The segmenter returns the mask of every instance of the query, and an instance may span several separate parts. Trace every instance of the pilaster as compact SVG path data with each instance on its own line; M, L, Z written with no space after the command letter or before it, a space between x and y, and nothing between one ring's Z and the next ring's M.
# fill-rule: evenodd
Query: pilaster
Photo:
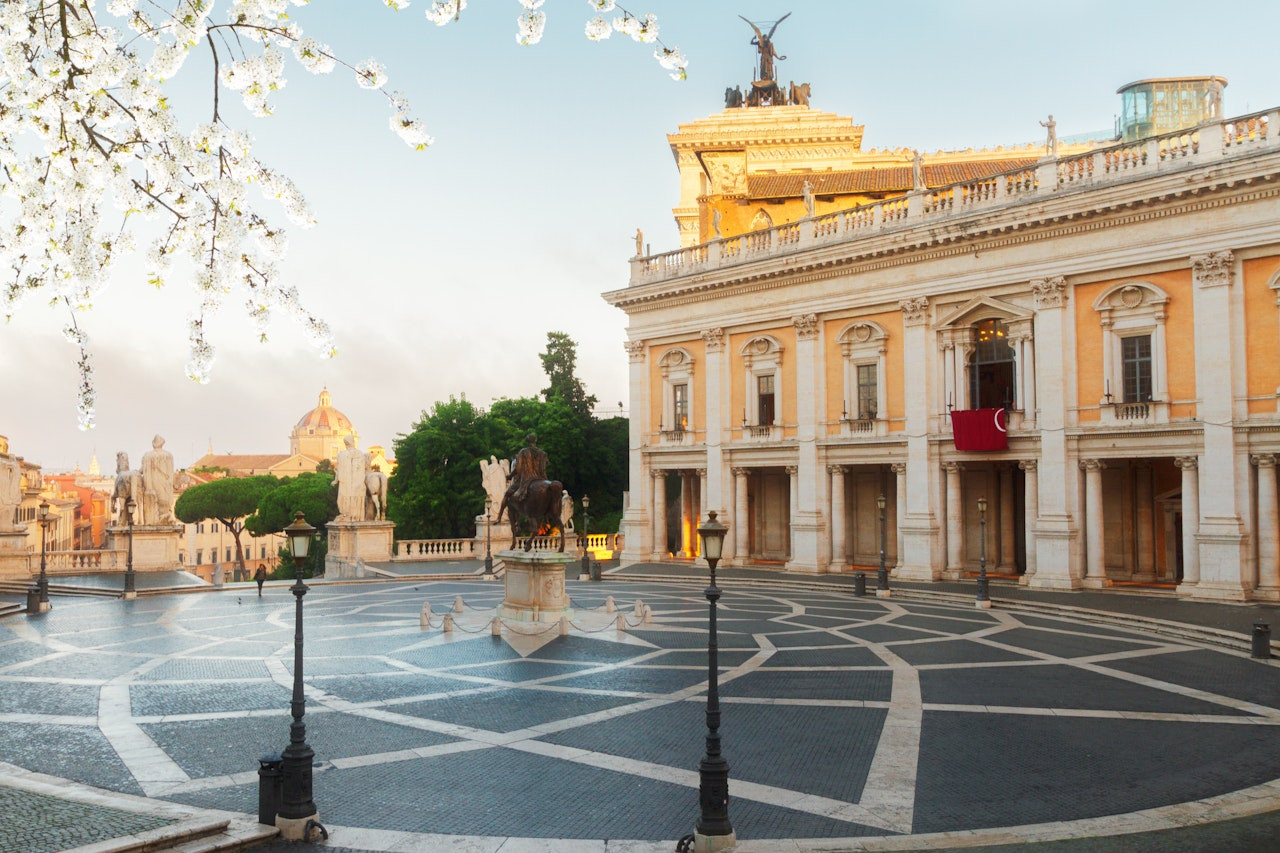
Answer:
M899 521L903 540L903 560L899 575L904 578L932 578L941 555L939 530L933 511L933 494L937 468L928 438L930 432L929 401L925 393L913 393L906 396L905 434L907 438L906 513ZM903 387L910 389L925 389L930 388L928 354L930 349L928 337L929 302L925 296L904 299L898 303L903 317L904 360Z

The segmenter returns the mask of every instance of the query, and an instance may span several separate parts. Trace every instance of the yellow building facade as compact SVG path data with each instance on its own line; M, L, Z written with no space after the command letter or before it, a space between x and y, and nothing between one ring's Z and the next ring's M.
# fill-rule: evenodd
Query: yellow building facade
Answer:
M922 580L963 577L980 567L1050 590L1128 585L1175 588L1187 597L1280 600L1280 515L1275 468L1280 441L1280 110L1230 118L1211 114L1195 127L1129 141L1059 145L1052 134L1043 147L954 152L861 152L861 130L849 119L792 105L735 108L681 128L669 137L679 173L679 249L632 258L630 285L604 297L627 314L632 427L625 561L694 557L697 521L714 509L731 527L725 547L729 565L778 565L797 572L840 572L877 565L883 535L887 561L898 577ZM999 450L960 449L955 425L966 413L998 410Z

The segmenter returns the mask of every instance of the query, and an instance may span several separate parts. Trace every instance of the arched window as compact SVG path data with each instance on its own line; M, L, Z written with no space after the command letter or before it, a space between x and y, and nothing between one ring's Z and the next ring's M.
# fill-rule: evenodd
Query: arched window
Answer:
M754 231L764 230L772 228L774 225L772 218L764 209L759 209L752 219L749 230Z
M661 418L662 438L666 441L686 442L691 436L694 426L692 403L694 386L693 357L685 348L677 347L665 352L658 360L662 378L662 413Z
M1126 419L1141 419L1163 422L1167 419L1167 379L1165 333L1166 308L1169 298L1164 291L1148 282L1130 282L1119 283L1105 291L1092 303L1099 316L1103 339L1103 396L1099 403L1103 406L1104 419L1113 415Z
M1009 329L998 317L979 321L972 326L973 346L969 366L969 392L971 408L1012 408L1015 404L1016 387L1015 352L1009 341Z

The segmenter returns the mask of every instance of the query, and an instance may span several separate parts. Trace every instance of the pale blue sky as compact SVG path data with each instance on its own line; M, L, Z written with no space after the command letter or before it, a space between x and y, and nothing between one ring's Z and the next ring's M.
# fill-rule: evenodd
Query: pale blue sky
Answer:
M1226 75L1228 115L1280 105L1278 62L1259 35L1280 29L1280 6L1256 2L1078 2L1066 6L1003 2L853 2L849 0L657 0L628 9L658 14L664 43L680 46L689 59L688 81L674 83L652 58L652 48L618 36L597 45L581 34L591 12L585 0L547 0L547 35L537 47L515 44L516 0L473 0L458 22L437 29L423 19L424 0L394 14L372 0L316 0L296 14L308 32L354 62L376 55L437 141L427 152L413 153L387 129L388 109L382 96L361 90L342 73L316 79L293 64L271 120L243 119L259 141L258 156L292 176L320 218L318 228L292 232L283 274L335 328L340 356L322 361L287 320L279 318L261 346L233 300L213 326L218 355L211 385L197 386L185 378L185 318L194 300L181 280L156 293L125 265L85 325L97 353L98 428L85 434L76 429L74 350L61 339L62 316L33 302L0 331L0 426L18 453L51 469L87 465L92 452L108 467L118 449L138 458L158 431L183 466L212 446L219 452L287 452L287 433L326 385L360 432L362 445L391 445L434 401L462 393L482 407L495 397L533 395L545 384L538 359L548 330L565 331L579 343L579 374L606 409L626 402L625 316L600 300L599 293L625 286L637 226L656 252L675 248L676 173L665 135L684 123L721 111L724 87L749 82L756 56L740 14L763 24L792 11L775 35L781 80L812 83L812 108L839 113L865 126L864 147L967 148L1043 140L1038 122L1052 112L1062 136L1109 128L1119 107L1118 86L1144 77L1201 74ZM210 88L205 68L191 63L181 75L181 115L205 119Z

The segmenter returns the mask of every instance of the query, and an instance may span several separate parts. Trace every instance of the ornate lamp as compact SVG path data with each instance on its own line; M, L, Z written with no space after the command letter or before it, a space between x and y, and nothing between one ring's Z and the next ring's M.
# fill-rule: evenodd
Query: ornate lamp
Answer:
M39 506L39 512L37 520L41 529L41 549L40 572L37 585L39 591L38 604L38 612L45 612L51 609L48 591L48 583L46 561L47 529L54 523L55 518L50 512L50 505L47 500L42 500Z
M887 597L890 593L886 564L886 547L885 543L886 529L886 497L883 493L876 497L879 520L879 564L877 572L877 597Z
M485 502L486 536L486 551L484 564L486 579L492 578L493 570L493 562L491 554L491 532L492 520L491 513L493 501L491 497L486 496Z
M305 739L306 731L304 722L305 702L303 690L303 598L308 590L302 579L303 563L308 555L315 528L308 524L302 512L297 511L293 523L284 528L295 567L296 579L290 590L296 597L294 679L291 709L293 720L290 729L290 743L281 754L282 797L276 824L281 827L283 836L292 840L304 839L306 823L317 818L317 810L312 795L312 767L315 754Z
M130 496L126 499L125 506L127 533L127 552L126 569L124 585L124 595L126 599L136 598L136 579L133 567L133 537L134 515L136 507L136 501Z
M976 607L985 608L990 607L990 602L988 594L988 580L986 572L985 541L985 519L987 508L987 501L985 497L980 497L977 502L980 518L980 570L977 585L977 590L975 603Z
M589 505L589 497L584 494L582 499L583 519L583 529L580 537L582 542L583 550L581 573L590 576L590 564L588 531L589 519L588 511Z
M703 841L696 849L721 850L736 844L736 837L728 816L728 764L721 754L719 729L720 713L718 694L717 602L721 594L716 584L715 571L722 554L722 549L728 526L717 521L717 512L710 511L706 522L697 528L702 540L703 554L710 568L710 582L704 593L709 603L708 676L706 753L699 766L700 784L700 817L695 829L695 839Z

